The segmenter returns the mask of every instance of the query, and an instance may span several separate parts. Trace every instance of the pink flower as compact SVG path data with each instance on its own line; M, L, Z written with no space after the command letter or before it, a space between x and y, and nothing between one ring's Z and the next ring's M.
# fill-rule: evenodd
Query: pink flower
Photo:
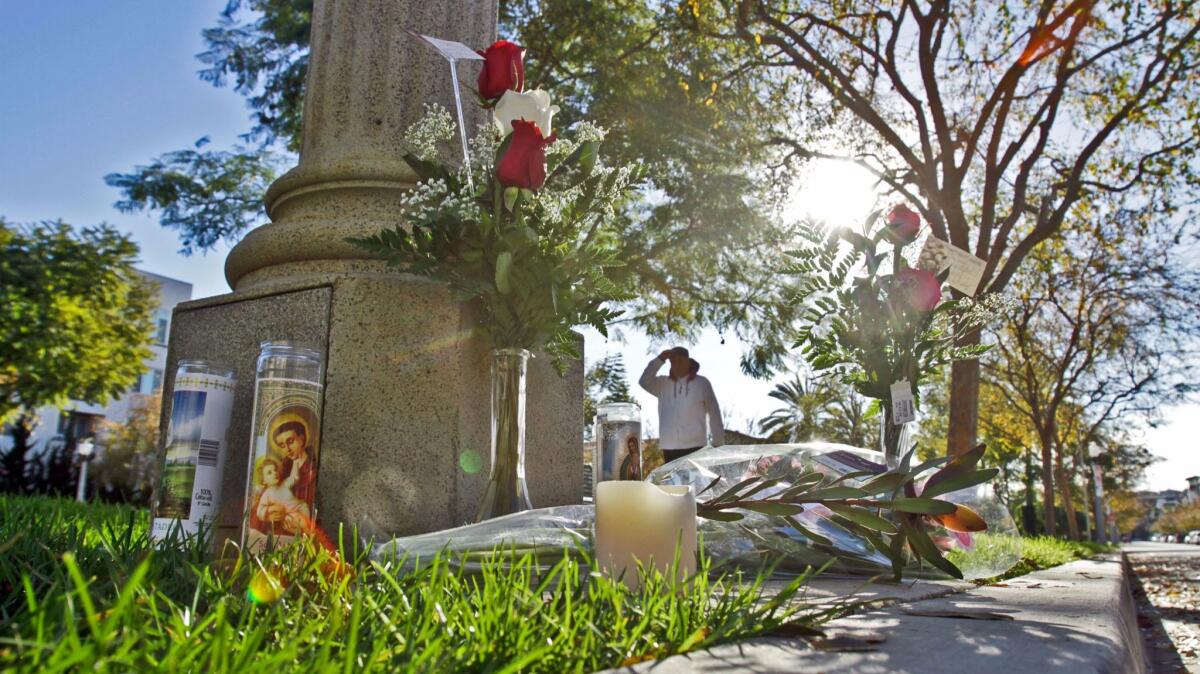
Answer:
M905 244L913 242L919 233L921 222L920 215L902 204L897 204L889 212L886 219L888 237L896 243Z
M941 284L933 273L922 269L907 268L899 271L893 278L892 284L891 297L894 301L898 301L918 311L925 312L932 311L941 300Z

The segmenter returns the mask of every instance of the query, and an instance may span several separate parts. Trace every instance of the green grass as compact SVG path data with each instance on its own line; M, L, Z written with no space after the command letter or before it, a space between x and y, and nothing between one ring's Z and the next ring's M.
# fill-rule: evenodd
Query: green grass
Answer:
M1073 541L1044 536L1013 538L1020 543L1020 561L1006 572L997 576L976 582L993 583L1075 561L1114 551L1116 548L1089 542ZM989 555L988 545L990 545L988 537L977 537L979 548L972 554L983 556ZM999 541L996 545L1010 546L1011 542ZM954 552L947 555L954 561ZM999 554L1001 549L994 551Z
M341 565L313 546L274 551L257 560L241 557L210 562L196 545L150 549L146 512L123 507L93 505L86 507L68 501L0 496L0 671L325 672L341 671L432 672L585 672L680 653L819 619L796 600L806 578L800 578L769 600L763 593L764 576L710 578L701 572L687 587L672 586L660 577L650 579L638 593L586 569L574 555L558 559L548 571L538 568L530 557L518 557L513 564L491 563L471 574L441 558L411 572L397 560L373 563L348 535L341 545Z

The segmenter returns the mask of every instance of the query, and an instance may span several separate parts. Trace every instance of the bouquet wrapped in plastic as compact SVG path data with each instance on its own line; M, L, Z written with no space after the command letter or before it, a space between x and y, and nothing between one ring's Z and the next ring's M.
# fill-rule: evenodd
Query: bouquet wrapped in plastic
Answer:
M690 486L697 495L700 534L704 553L716 567L774 565L777 572L802 572L808 568L827 566L827 572L852 575L985 578L1003 573L1019 560L1019 539L1006 508L994 496L986 483L996 471L974 469L982 450L950 460L944 458L911 467L908 460L894 470L885 468L881 453L827 442L796 444L709 447L662 466L646 477L652 483ZM447 550L463 564L474 565L501 550L541 554L551 564L564 554L583 553L591 548L594 513L592 505L574 505L532 510L450 530L394 539L375 547L376 557L394 555L412 565Z

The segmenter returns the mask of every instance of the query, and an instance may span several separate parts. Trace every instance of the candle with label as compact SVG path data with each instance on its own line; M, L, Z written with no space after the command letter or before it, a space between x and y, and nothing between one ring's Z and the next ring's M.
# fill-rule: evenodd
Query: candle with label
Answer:
M678 547L678 578L682 580L694 574L696 567L697 533L695 497L689 486L659 485L638 481L605 481L596 485L595 506L595 545L597 561L603 573L614 578L620 577L629 589L636 589L640 583L638 563L647 569L655 569L664 574L670 574Z
M228 451L226 445L233 404L235 382L232 371L225 367L204 361L185 361L179 363L175 380L160 482L156 494L152 518L151 539L162 542L175 534L185 538L202 532L209 537L221 503L221 480Z

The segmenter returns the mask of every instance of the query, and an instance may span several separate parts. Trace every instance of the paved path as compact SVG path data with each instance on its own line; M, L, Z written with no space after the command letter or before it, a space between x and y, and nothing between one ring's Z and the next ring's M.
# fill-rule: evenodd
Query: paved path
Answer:
M1122 547L1126 554L1132 556L1174 554L1200 555L1200 546L1177 543L1161 543L1141 541L1126 544Z
M977 589L962 583L909 583L894 589L853 587L816 581L810 598L823 603L832 599L823 593L870 592L869 600L883 602L884 606L858 607L860 611L821 626L829 639L805 640L788 636L771 636L717 646L711 649L610 670L604 674L784 674L837 672L841 674L1069 674L1143 672L1143 651L1124 564L1116 559L1084 560Z
M1154 672L1183 672L1200 673L1200 546L1168 543L1136 542L1123 546L1135 576L1134 589L1139 611L1139 625L1145 637Z

